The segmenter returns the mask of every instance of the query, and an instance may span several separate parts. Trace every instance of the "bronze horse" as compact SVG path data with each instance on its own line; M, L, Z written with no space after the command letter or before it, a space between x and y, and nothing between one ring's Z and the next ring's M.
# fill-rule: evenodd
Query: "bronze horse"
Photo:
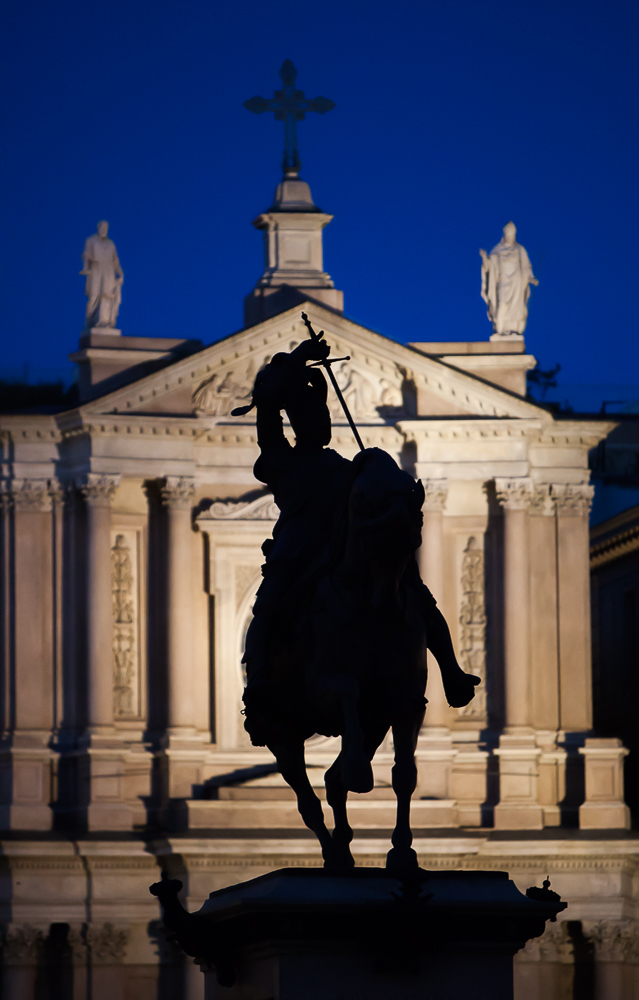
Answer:
M472 699L478 678L464 673L457 663L446 622L419 576L415 554L421 543L423 487L380 449L365 449L351 463L326 447L331 435L324 376L306 361L326 359L329 349L322 340L305 341L290 354L279 354L258 376L253 394L261 453L254 471L272 490L282 513L265 551L264 581L258 593L246 646L247 685L244 696L247 731L256 745L266 745L276 758L281 774L296 793L301 818L319 839L326 868L346 868L354 866L346 804L348 792L364 793L373 789L372 757L391 729L394 743L393 788L397 797L397 819L386 867L405 873L418 867L410 826L410 801L418 780L414 752L426 709L427 649L438 659L449 704L460 708ZM314 734L342 737L342 750L325 775L326 795L335 817L334 831L327 830L320 801L307 778L303 742ZM280 411L286 411L296 436L295 447L286 440Z

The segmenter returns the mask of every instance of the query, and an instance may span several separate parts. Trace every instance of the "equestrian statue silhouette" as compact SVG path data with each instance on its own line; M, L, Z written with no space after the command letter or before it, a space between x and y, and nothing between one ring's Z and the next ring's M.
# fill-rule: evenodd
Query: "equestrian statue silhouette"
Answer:
M410 825L410 803L417 781L415 750L426 707L427 649L432 652L440 668L447 700L452 707L463 707L472 700L479 678L464 672L457 663L447 623L419 575L415 553L421 544L423 488L384 451L363 445L331 371L330 348L302 314L311 335L290 353L278 353L256 376L251 405L234 411L235 415L256 408L259 456L254 468L256 478L268 486L281 513L270 539L263 544L265 562L246 642L245 726L254 745L267 746L276 758L280 772L295 793L303 822L318 836L326 868L346 869L354 866L346 804L348 792L365 793L373 788L372 758L391 729L394 747L392 785L397 798L397 817L386 867L401 874L418 869ZM303 743L314 734L342 737L341 751L325 776L326 798L334 814L334 830L327 829L320 801L308 780ZM328 372L361 450L351 462L330 449L331 423L327 402L327 383L321 368ZM294 446L285 437L282 410L287 415L295 437Z

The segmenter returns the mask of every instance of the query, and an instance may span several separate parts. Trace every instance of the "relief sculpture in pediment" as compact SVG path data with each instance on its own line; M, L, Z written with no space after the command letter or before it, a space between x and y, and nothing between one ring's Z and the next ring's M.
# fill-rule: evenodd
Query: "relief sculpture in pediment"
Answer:
M399 383L388 377L380 377L375 373L361 369L346 362L335 368L336 378L348 407L355 419L363 422L384 418L404 416L406 410L402 388L402 373L398 372ZM329 391L329 407L333 421L342 419L343 415L339 401Z
M220 417L228 417L234 408L245 404L250 401L255 374L253 362L249 361L245 371L236 378L235 370L228 370L223 373L216 372L205 379L193 392L192 400L194 412L198 415L204 415Z

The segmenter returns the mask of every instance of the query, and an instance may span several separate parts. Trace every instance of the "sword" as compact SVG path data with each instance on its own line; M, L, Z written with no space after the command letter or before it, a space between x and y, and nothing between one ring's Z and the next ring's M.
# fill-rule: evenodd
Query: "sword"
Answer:
M349 410L340 388L332 371L331 363L327 358L321 361L314 363L314 366L320 366L325 369L338 398L360 450L364 451L365 447L360 436ZM323 335L323 330L318 334L315 332L306 313L302 312L301 317L308 330L311 340L320 341Z

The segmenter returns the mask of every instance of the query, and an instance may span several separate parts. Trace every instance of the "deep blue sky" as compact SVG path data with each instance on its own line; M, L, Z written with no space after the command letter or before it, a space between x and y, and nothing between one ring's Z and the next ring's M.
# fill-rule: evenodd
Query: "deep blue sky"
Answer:
M309 95L333 98L338 108L324 116L310 115L299 127L304 178L310 182L316 203L336 217L325 234L325 266L345 295L346 315L397 340L475 340L491 333L479 292L479 246L491 249L512 217L541 282L532 299L526 344L544 366L561 361L564 382L639 382L637 322L638 216L638 5L627 0L503 0L436 3L431 0L326 0L321 4L262 3L255 0L110 0L109 4L70 0L4 0L1 33L3 151L0 217L2 322L0 365L61 365L77 344L85 303L80 268L83 243L99 218L108 218L126 275L119 324L125 334L201 338L206 344L242 326L242 300L262 271L261 238L250 221L269 206L279 175L283 127L271 115L253 116L241 104L254 93L269 96L279 84L278 67L287 56L299 67L298 86Z

